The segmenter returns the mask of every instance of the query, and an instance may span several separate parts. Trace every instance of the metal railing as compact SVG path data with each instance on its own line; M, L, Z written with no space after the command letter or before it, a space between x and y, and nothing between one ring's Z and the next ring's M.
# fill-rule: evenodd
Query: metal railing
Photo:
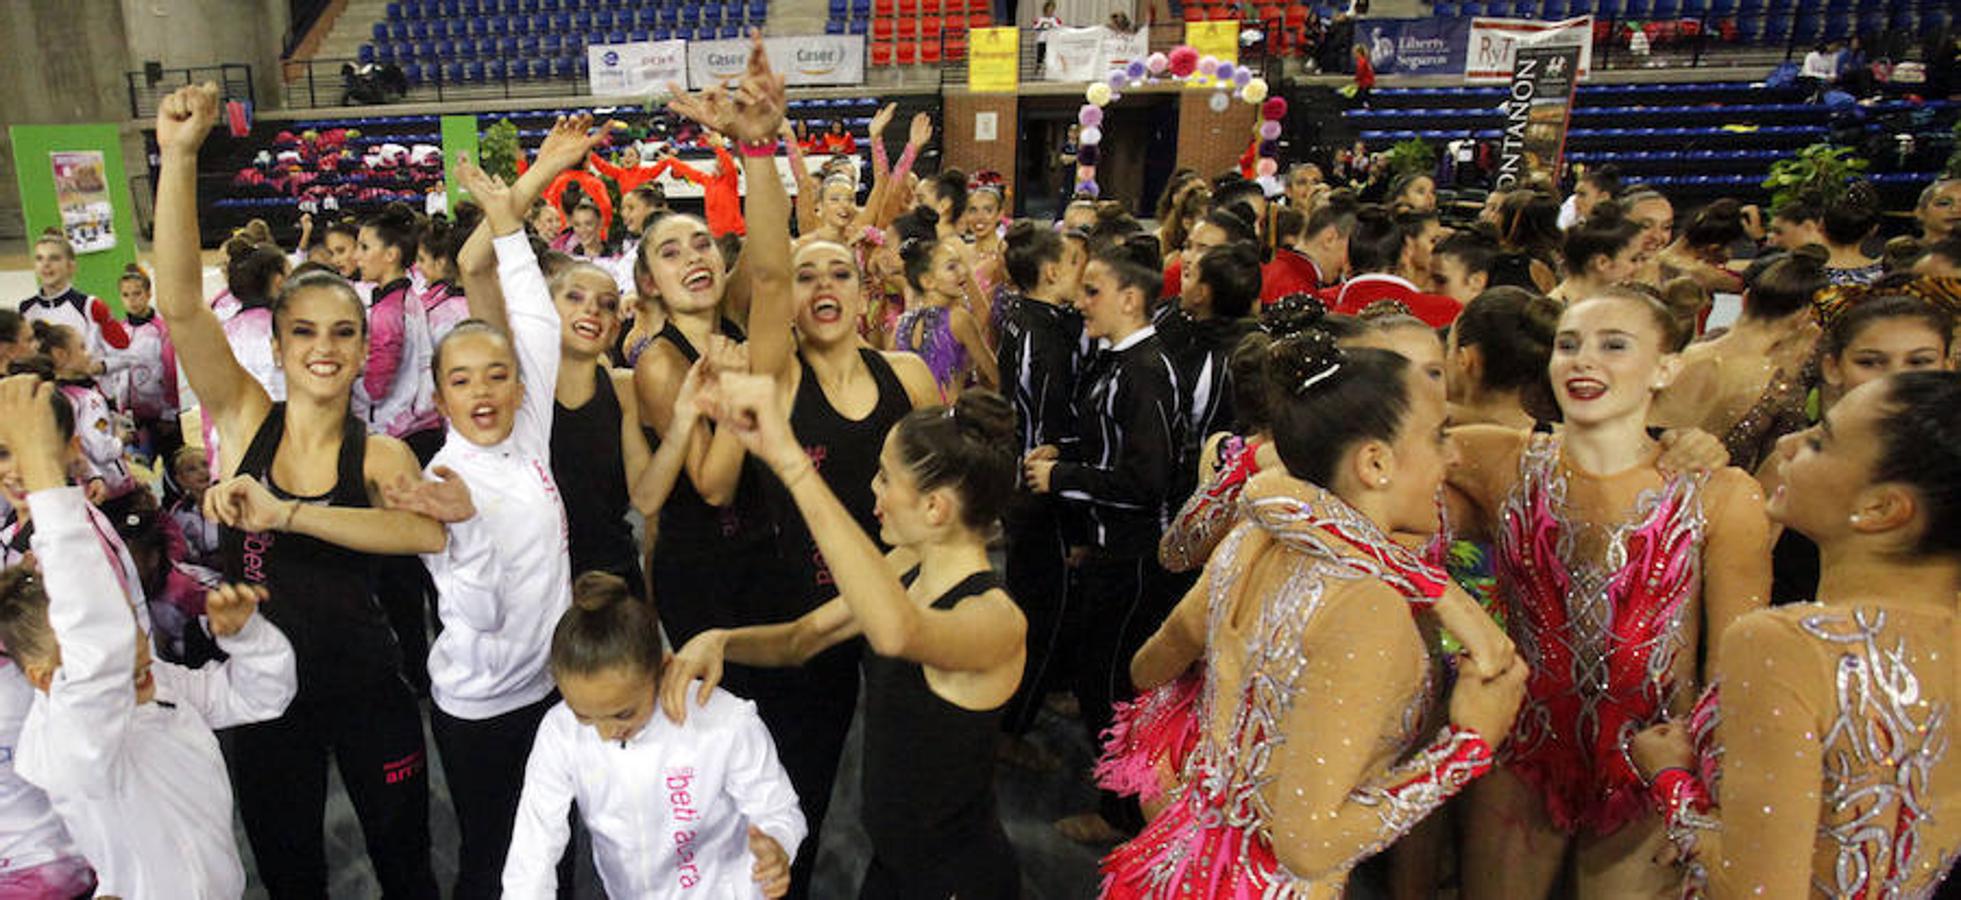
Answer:
M144 70L126 72L126 83L132 119L142 120L154 117L161 100L180 87L210 81L217 82L223 97L235 99L244 98L257 106L252 67L246 64L223 64L211 66L160 69L153 80Z

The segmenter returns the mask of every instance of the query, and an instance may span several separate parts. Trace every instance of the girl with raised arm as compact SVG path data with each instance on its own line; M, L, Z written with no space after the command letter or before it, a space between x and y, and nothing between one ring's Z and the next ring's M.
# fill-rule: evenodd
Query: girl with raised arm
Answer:
M217 116L217 89L211 84L181 88L162 102L157 121L162 163L158 182L157 303L171 330L181 364L218 435L221 482L206 492L206 508L223 527L223 553L228 578L266 587L280 599L264 612L292 642L298 660L299 694L282 717L232 730L229 761L245 828L267 890L278 896L318 896L327 882L323 834L327 759L337 760L385 897L428 897L437 893L429 858L427 765L419 710L403 675L400 650L371 588L375 556L436 552L446 545L442 525L417 513L382 508L379 486L418 475L418 461L405 444L391 436L373 435L349 413L350 398L368 350L367 321L361 299L346 281L323 273L291 280L271 300L272 345L287 384L287 400L276 404L233 356L217 318L200 297L196 192L197 151Z

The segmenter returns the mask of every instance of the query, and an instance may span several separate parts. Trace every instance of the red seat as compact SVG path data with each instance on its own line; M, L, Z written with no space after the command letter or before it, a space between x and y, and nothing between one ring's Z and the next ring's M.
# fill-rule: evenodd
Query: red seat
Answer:
M899 36L904 39L916 39L919 35L919 19L912 17L903 17L897 20L897 27Z
M923 15L940 15L942 8L942 0L921 0L920 7Z
M916 63L918 58L918 42L909 40L900 42L897 46L897 62L901 65L911 65Z
M875 41L891 41L895 35L895 25L894 20L888 17L882 17L872 20L872 36Z
M1188 3L1183 6L1182 17L1185 22L1199 22L1206 21L1209 17L1207 9L1203 5Z
M929 38L920 44L920 62L927 64L938 64L941 60L941 45L938 40Z
M1213 21L1227 21L1237 19L1239 15L1237 8L1232 5L1222 5L1212 8L1210 18Z
M960 36L964 38L967 28L967 24L963 18L955 17L944 20L944 33L950 37L955 36Z
M874 0L874 5L873 7L875 15L882 18L887 18L893 15L895 10L895 0Z
M871 44L870 52L872 64L876 66L888 66L892 64L894 56L894 46L891 42L879 41Z
M968 18L968 24L970 28L984 28L993 27L993 21L991 13L987 12L972 12Z
M947 60L952 61L964 59L967 53L967 41L964 34L958 35L949 33L945 40L944 55Z
M919 6L919 0L898 0L900 14L910 16L917 15Z
M938 16L925 16L919 20L920 35L929 42L936 38L942 33L943 27L942 19Z

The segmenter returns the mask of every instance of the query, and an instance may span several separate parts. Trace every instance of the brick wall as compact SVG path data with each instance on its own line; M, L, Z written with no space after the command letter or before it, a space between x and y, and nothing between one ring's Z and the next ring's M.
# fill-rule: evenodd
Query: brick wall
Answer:
M1235 98L1226 112L1214 112L1207 106L1212 92L1188 91L1181 96L1179 113L1178 166L1194 168L1208 178L1236 168L1238 160L1252 138L1258 108Z
M1018 99L1015 95L949 93L944 96L941 146L945 152L944 164L970 174L982 168L1000 172L1012 190L1016 173L1016 152L1019 144ZM994 140L978 141L975 135L976 114L992 112L996 118ZM902 133L905 123L899 122L891 126Z

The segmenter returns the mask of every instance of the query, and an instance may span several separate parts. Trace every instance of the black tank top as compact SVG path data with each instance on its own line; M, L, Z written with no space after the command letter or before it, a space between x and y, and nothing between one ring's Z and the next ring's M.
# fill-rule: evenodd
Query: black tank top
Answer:
M767 522L756 487L761 471L753 457L745 457L736 493L730 504L719 508L704 500L687 474L681 474L660 512L655 555L726 555L730 541L753 541L768 537ZM653 340L671 342L690 364L699 359L700 352L670 320ZM721 322L722 334L734 340L744 340L743 331L734 323L725 319Z
M222 527L219 546L228 581L265 585L272 598L258 610L284 633L296 652L299 688L303 696L357 692L384 679L399 676L401 660L395 637L374 594L374 557L304 535L284 532L248 533ZM369 509L364 474L366 427L352 415L345 419L334 488L320 497L299 497L281 489L271 478L272 461L283 438L285 403L274 403L241 460L237 473L257 478L282 500L295 499L314 505Z
M983 846L987 835L1000 828L992 786L996 740L1002 708L979 712L950 703L933 692L919 663L866 652L863 658L865 707L862 820L877 856L901 865L914 865L973 846ZM952 610L964 599L1001 587L1000 577L991 570L972 574L930 604L934 610ZM918 576L917 567L900 579L908 588Z
M626 516L630 499L621 442L622 411L609 371L599 365L594 394L584 406L574 409L555 402L550 441L553 474L563 501L569 532L570 560L574 577L589 570L620 574L637 572L638 549Z
M790 414L792 429L828 487L869 537L883 550L888 549L880 539L880 529L874 513L875 500L871 486L884 442L891 429L911 411L911 401L904 385L882 353L867 347L858 350L877 387L877 402L864 419L847 419L828 400L810 365L798 354L802 375ZM777 478L764 479L769 488L783 538L784 555L800 562L799 583L807 588L799 606L784 611L794 618L837 595L833 578L792 499Z

